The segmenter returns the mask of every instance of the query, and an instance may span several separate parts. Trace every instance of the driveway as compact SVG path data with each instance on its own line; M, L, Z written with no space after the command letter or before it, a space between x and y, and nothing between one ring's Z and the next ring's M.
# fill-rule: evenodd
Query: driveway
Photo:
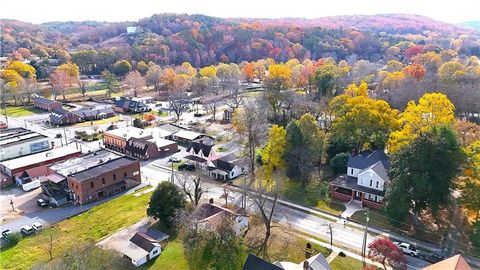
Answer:
M36 200L41 197L41 189L36 189L29 192L26 192L18 188L12 188L12 189L0 191L0 225L7 221L20 217L22 215L32 213L41 210L43 210L36 205ZM15 209L13 212L10 202L13 201L13 205Z

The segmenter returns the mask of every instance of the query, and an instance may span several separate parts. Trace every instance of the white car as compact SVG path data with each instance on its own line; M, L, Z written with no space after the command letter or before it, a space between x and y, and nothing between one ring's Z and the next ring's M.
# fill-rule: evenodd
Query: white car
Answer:
M24 226L23 226L20 231L23 236L27 236L33 234L35 231L36 230L32 227L28 225Z
M411 256L418 257L419 253L418 249L415 248L414 245L408 243L402 242L403 243L394 242L403 253Z
M43 227L43 225L42 224L38 222L34 222L32 225L33 229L35 229L37 231L41 230Z

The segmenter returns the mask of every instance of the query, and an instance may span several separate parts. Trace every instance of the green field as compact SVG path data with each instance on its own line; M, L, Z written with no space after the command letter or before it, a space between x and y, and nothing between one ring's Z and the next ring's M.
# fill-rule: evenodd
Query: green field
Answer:
M362 262L353 258L349 257L345 257L337 256L330 264L333 270L361 270L363 266Z
M6 250L0 251L1 265L0 269L27 269L38 262L47 260L48 256L46 249L47 243L45 233L53 232L55 237L54 252L54 257L73 246L91 242L97 242L101 239L114 233L121 228L134 224L146 216L146 210L151 193L136 197L129 195L124 195L95 207L79 215L60 222L48 229L38 235L27 237L23 239L16 245Z
M9 106L7 107L6 108L6 112L8 117L17 117L28 116L36 114L47 113L47 112L41 110L33 107L10 106ZM0 113L0 114L5 115L5 110L1 108Z

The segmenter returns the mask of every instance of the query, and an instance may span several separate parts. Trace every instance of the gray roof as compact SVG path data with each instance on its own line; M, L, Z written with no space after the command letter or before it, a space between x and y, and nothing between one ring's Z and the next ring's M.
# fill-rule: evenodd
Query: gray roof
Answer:
M382 162L378 161L380 162L378 162L370 167L374 172L384 180L388 180L389 179L385 168Z
M91 167L85 170L69 175L71 177L80 182L94 177L98 176L107 172L113 171L121 167L129 165L137 161L136 159L124 156L117 159L111 160L103 163L99 163L97 166Z
M350 157L346 166L363 170L375 164L380 161L383 164L384 168L388 170L390 167L390 162L387 155L385 154L383 150L374 150L376 151L365 150L356 155Z
M44 98L45 97L37 97L33 99L33 102L37 103L48 104L46 105L50 104L55 103L60 103L60 102Z
M143 233L139 232L137 232L130 240L130 241L143 249L148 252L150 252L154 249L156 245L154 244L157 243L158 244L155 239L154 239Z
M260 258L252 254L249 254L242 269L243 270L281 270L284 269Z

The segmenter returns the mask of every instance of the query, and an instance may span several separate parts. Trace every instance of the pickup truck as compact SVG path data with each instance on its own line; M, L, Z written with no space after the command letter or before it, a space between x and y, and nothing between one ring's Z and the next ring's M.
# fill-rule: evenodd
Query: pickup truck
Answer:
M419 251L411 244L403 242L402 243L396 242L393 243L397 245L397 246L403 253L411 256L418 257L419 255Z

